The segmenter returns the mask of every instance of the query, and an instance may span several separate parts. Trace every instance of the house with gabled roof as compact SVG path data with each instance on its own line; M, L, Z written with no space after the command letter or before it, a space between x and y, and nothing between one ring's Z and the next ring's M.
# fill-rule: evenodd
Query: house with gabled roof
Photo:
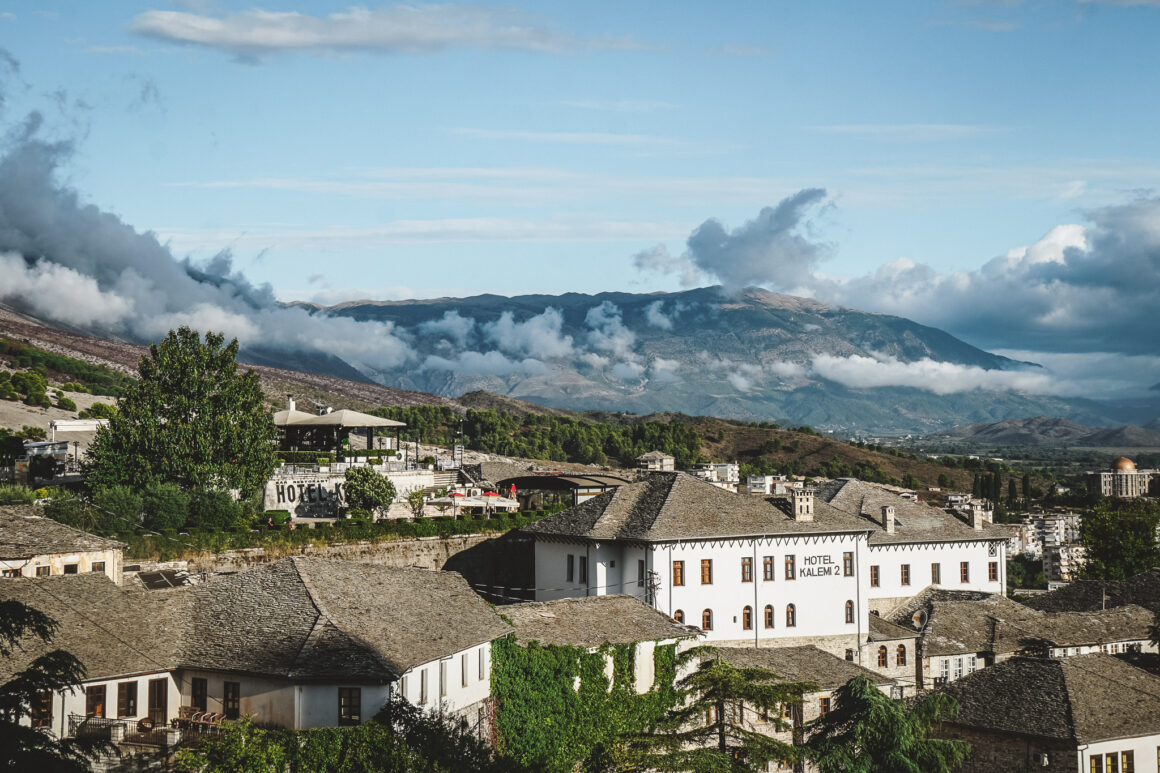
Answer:
M1160 679L1111 656L1097 653L1061 659L1018 657L966 676L942 688L961 707L958 715L939 724L932 735L970 742L971 754L960 770L964 773L990 773L994 771L1041 770L1051 773L1156 773L1160 746Z
M46 696L45 705L32 715L32 722L63 735L91 716L132 728L143 718L159 728L196 712L231 719L247 714L260 723L295 729L354 724L370 719L394 693L426 709L459 714L474 723L487 721L484 703L490 695L490 644L512 630L457 574L409 568L399 568L296 556L200 585L153 591L118 588L103 577L16 579L0 583L0 599L15 599L51 615L59 624L51 644L30 640L0 667L3 681L47 649L66 649L79 658L87 673L80 692Z
M39 577L95 573L103 574L118 585L122 582L123 543L91 534L45 517L41 508L34 506L19 505L15 506L0 506L0 578L23 577Z
M735 646L782 646L815 645L842 658L851 653L855 662L875 669L879 644L870 645L869 611L876 598L892 606L900 590L881 587L884 569L912 572L917 584L919 569L900 562L906 556L945 558L956 573L962 564L965 588L1002 591L1002 574L990 564L1002 564L1006 532L988 524L966 524L955 516L924 505L902 517L884 506L879 521L869 514L880 502L881 490L863 489L858 481L842 480L818 489L804 487L781 497L736 496L683 473L651 473L643 478L540 521L524 530L535 538L537 600L628 593L643 600L677 620L703 629L707 642Z

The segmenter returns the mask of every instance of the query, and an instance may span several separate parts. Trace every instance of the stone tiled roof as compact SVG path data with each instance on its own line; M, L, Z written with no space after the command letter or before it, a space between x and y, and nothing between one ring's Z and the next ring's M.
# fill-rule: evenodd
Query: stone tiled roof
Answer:
M512 630L457 574L296 556L202 585L152 591L120 589L101 575L32 579L16 578L0 582L0 599L16 598L53 616L60 624L53 648L63 648L75 654L86 666L89 678L110 677L142 671L184 667L245 672L304 681L358 680L370 682L387 681L413 667L505 635ZM27 659L15 658L0 667L16 670L39 654L31 644Z
M889 641L903 639L915 639L918 635L918 631L913 628L895 624L872 613L868 618L869 641Z
M560 645L593 648L608 644L626 644L645 641L694 638L699 634L695 629L676 623L663 613L629 595L606 595L604 596L569 598L551 601L522 603L504 606L501 613L513 624L520 644L537 641L543 645Z
M789 516L787 499L740 496L684 473L652 473L642 480L605 493L527 527L527 531L539 534L594 539L620 539L654 541L776 534L865 532L874 527L870 524L841 512L820 501L816 501L813 522L796 522Z
M772 671L788 681L817 683L822 690L836 689L858 675L868 676L877 684L888 684L892 682L890 678L838 657L813 646L795 646L766 648L714 647L723 660L735 666L763 668Z
M31 636L21 640L10 658L0 658L0 683L26 667L37 657L57 649L64 649L79 659L90 679L169 670L181 663L181 644L189 633L189 596L180 591L126 590L118 587L102 573L89 574L43 578L13 578L0 581L0 600L17 600L48 615L57 623L56 635L47 645Z
M1130 604L1142 606L1155 612L1160 611L1160 568L1154 568L1123 581L1077 581L1057 590L1035 596L1027 600L1027 606L1046 611L1091 611Z
M397 568L318 558L297 557L276 562L192 590L196 598L189 657L201 667L242 670L306 680L343 678L386 679L416 666L505 635L512 629L456 574L408 568Z
M636 459L637 461L644 460L653 460L672 459L672 456L663 452L657 450L653 450L640 455Z
M32 506L1 506L0 511L0 559L27 559L40 555L123 549L124 543L100 537L65 525L43 516L39 508Z
M1092 654L1059 659L1015 658L955 680L942 689L958 701L962 711L952 724L1006 733L1014 733L1086 743L1156 734L1160 734L1160 679L1108 655Z
M983 539L1007 539L1015 533L1009 526L984 523L982 529L976 530L967 522L958 516L926 503L903 499L895 493L877 485L853 479L843 478L825 484L819 491L819 497L837 510L858 518L869 528L873 529L869 539L871 544L885 544L923 542L969 541ZM895 532L889 535L882 526L882 506L893 506L895 510Z
M929 588L893 611L888 617L891 622L903 626L911 625L912 615L921 609L927 612L928 618L923 634L923 651L926 656L952 655L990 652L1003 654L1039 650L1045 647L1074 647L1145 638L1153 616L1148 610L1135 606L1085 613L1044 613L999 595Z

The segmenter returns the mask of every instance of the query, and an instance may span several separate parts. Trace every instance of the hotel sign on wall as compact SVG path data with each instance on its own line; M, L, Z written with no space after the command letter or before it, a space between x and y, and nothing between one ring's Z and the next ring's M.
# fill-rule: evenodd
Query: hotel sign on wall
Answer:
M829 555L814 555L812 556L802 556L801 561L801 566L798 571L798 577L810 577L842 576L842 565Z
M289 478L278 478L267 482L265 493L264 506L265 510L286 510L296 517L331 517L337 515L344 502L344 478L320 475Z

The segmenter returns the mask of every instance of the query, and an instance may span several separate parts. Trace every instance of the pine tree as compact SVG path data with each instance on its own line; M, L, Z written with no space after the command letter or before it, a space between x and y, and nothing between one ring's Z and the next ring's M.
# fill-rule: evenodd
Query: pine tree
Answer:
M926 738L933 723L958 715L958 704L947 694L933 693L910 705L886 696L867 676L856 676L836 691L830 711L807 725L809 737L805 745L808 758L813 761L820 773L952 773L970 754L970 745L960 741Z
M793 727L782 718L783 707L800 705L803 693L818 689L813 683L782 682L777 675L767 669L737 667L725 661L711 647L696 647L682 654L681 662L703 658L696 668L676 684L684 699L659 722L644 733L627 739L627 755L632 770L689 771L696 773L718 773L765 770L768 762L792 763L801 758L799 748L751 729L753 721L759 719L778 731L789 731Z

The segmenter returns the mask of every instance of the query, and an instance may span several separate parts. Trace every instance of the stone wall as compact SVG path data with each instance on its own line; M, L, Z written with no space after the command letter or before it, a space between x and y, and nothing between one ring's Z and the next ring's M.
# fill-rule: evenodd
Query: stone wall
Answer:
M1077 769L1077 755L1074 743L1005 733L983 731L979 729L947 724L942 724L932 729L931 736L941 738L967 741L971 746L971 755L960 769L960 773L993 773L997 771L1038 771L1044 773L1074 773ZM1037 756L1046 753L1048 762L1046 766L1039 762Z

